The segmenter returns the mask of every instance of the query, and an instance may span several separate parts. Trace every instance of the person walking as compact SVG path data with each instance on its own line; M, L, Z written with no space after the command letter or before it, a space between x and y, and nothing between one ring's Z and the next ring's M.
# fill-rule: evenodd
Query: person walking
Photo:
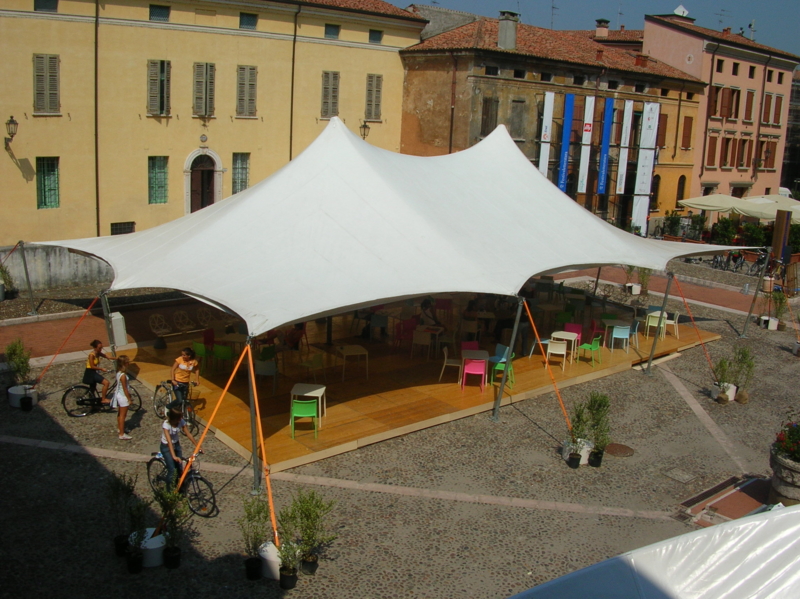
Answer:
M192 348L186 347L181 350L181 356L175 359L171 372L171 378L176 399L167 406L168 408L177 407L181 409L188 396L188 390L192 374L194 374L194 384L199 384L199 363Z
M117 421L118 421L118 435L119 440L131 440L132 438L125 429L125 420L131 400L127 371L130 362L129 357L125 355L120 355L116 361L116 386L112 402L112 407L116 407L118 411Z

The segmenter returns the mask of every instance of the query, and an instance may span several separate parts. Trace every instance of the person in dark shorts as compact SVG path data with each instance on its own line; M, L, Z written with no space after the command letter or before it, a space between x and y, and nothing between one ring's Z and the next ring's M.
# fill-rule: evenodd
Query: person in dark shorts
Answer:
M102 351L103 345L100 340L95 339L90 344L92 350L87 358L86 366L83 378L83 383L92 386L98 384L102 384L102 403L106 405L110 404L110 400L107 396L109 385L109 381L100 374L108 371L100 366L100 358L109 359Z

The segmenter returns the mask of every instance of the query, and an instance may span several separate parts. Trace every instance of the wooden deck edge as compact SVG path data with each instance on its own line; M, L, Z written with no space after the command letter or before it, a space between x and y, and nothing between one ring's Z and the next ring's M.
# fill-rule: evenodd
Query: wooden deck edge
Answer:
M278 472L301 466L358 449L358 440L345 443L326 449L318 451L313 451L308 454L280 462L270 464L270 472Z

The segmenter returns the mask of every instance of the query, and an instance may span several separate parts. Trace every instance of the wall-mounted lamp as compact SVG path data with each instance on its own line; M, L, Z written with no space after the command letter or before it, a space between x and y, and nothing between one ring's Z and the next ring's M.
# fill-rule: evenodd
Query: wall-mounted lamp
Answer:
M769 162L769 160L771 153L769 148L766 148L764 154L764 159L755 159L754 162L756 169L761 170L764 164Z
M365 121L362 121L362 123L359 128L360 133L363 140L364 138L364 141L369 134L370 128L370 127Z
M9 145L15 136L17 132L18 127L18 123L12 115L9 120L5 122L7 133L9 137L4 138L5 143L5 147L7 150L11 148Z

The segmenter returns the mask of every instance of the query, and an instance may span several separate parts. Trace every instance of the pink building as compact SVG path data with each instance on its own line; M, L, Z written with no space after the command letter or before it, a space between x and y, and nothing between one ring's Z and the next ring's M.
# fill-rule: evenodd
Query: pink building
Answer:
M741 197L777 193L780 184L782 160L786 143L789 103L793 71L800 61L800 57L749 40L741 33L732 33L729 27L720 32L694 25L694 18L672 15L646 15L643 42L644 53L700 79L708 84L705 92L706 100L699 103L698 122L692 141L696 158L688 197L720 193Z

